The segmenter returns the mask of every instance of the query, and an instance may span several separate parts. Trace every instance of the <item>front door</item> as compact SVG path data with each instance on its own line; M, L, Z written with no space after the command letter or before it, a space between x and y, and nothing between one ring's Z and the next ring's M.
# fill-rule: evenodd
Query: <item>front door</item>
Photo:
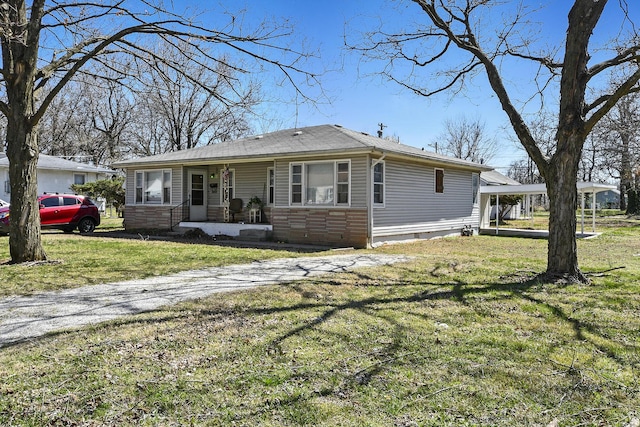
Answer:
M206 171L200 170L191 170L188 174L188 189L190 201L190 221L205 221L207 218L207 202L206 197L207 193L206 188Z

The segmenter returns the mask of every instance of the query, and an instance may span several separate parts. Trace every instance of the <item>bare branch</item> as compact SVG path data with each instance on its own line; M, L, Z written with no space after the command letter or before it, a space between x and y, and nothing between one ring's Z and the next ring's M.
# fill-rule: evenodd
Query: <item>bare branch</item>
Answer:
M498 68L479 46L469 23L469 16L467 15L463 18L458 18L465 22L468 33L462 38L454 34L447 21L440 16L433 2L430 3L425 0L415 0L428 15L436 27L446 33L448 38L460 48L472 54L484 66L491 86L498 98L511 123L516 134L528 153L534 160L538 164L544 164L548 161L543 155L532 136L530 131L522 117L513 104L502 81ZM473 10L469 6L466 10ZM481 3L479 2L476 7Z
M630 93L635 92L639 92L640 88L636 86L640 80L640 69L638 69L611 94L605 97L601 97L602 101L597 105L600 105L598 109L589 117L585 124L585 132L587 133L591 131L597 122L611 110L621 98Z
M597 64L589 68L587 72L587 78L590 79L602 72L613 67L628 63L633 63L637 64L640 60L640 44L634 44L634 45L622 51L615 57Z

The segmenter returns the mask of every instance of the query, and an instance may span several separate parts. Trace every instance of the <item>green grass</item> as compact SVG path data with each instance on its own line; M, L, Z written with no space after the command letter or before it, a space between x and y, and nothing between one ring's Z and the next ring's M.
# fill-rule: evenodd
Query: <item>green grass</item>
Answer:
M578 241L581 266L594 281L590 285L544 284L529 280L546 266L546 241L486 236L432 240L378 248L375 252L411 254L417 258L407 263L216 296L84 329L60 333L0 350L0 425L171 425L356 426L529 425L534 426L625 425L640 416L640 226L610 227L598 238Z
M206 242L196 243L185 241L171 242L149 239L147 235L128 239L110 237L110 232L122 231L122 219L105 219L93 235L68 234L58 231L43 231L42 238L43 245L48 257L48 263L9 265L10 256L7 236L0 236L0 276L3 280L0 284L0 296L29 294L40 291L46 291L168 274L191 269L251 262L256 260L300 256L294 252L283 250L261 249L243 249L211 245Z

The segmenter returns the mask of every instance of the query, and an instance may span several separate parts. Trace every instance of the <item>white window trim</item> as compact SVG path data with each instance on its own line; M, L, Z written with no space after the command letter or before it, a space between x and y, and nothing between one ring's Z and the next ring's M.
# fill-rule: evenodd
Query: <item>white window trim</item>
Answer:
M435 194L444 194L445 192L445 169L441 168L434 168L434 185L433 190ZM438 192L437 189L437 171L442 171L442 192Z
M268 167L267 170L267 199L265 204L269 206L273 206L275 205L276 193L276 185L275 168L273 167ZM269 197L271 188L273 188L273 200L269 202ZM273 173L273 186L271 183L271 173Z
M351 201L352 187L351 180L352 182L351 175L351 160L335 160L334 170L335 174L334 178L334 182L335 190L334 189L335 196L334 205L339 207L344 206L351 206ZM347 203L338 203L338 193L337 189L338 181L338 164L342 163L348 163L348 179L347 183L348 187L348 199Z
M142 205L157 206L170 204L171 200L168 201L164 200L164 174L169 172L170 178L170 192L169 190L170 198L173 191L173 173L172 169L146 169L142 170L134 170L134 183L133 200L134 204L138 205ZM161 199L161 203L145 203L144 191L147 185L146 178L146 172L160 172L162 179L162 185L160 195ZM137 175L142 174L142 199L139 203L136 198L137 188Z
M472 173L471 188L472 186L472 193L474 192L474 177L475 177L477 184L477 188L475 188L475 194L472 194L472 201L473 206L475 206L479 205L479 201L480 197L479 198L480 182L480 174L478 173Z
M371 193L372 203L374 208L384 208L386 205L386 193L387 195L386 188L386 165L384 160L376 161L376 164L371 169L371 185L372 183ZM383 199L382 203L375 202L374 198L375 192L375 185L378 184L382 185L382 191ZM375 167L379 164L381 164L383 169L382 178L382 183L376 183L375 180Z
M304 182L304 163L292 162L289 165L289 206L304 206L304 187L305 183ZM301 186L301 200L299 203L295 203L292 201L293 197L293 193L292 189L293 185L293 170L294 166L300 166L301 168L300 174L301 176L299 185Z
M351 173L352 169L351 164L351 159L339 159L335 160L324 160L297 162L289 162L289 206L294 207L318 208L351 207L352 183L352 178ZM334 167L334 199L333 204L322 204L324 205L308 204L305 203L306 197L306 165L311 164L321 164L324 163L333 163ZM349 166L349 173L348 184L349 188L348 203L338 203L337 186L337 165L340 163L347 163ZM300 203L292 203L292 182L293 166L301 165L301 187L302 194Z
M233 196L229 199L237 198L236 177L236 175L235 168L229 168L228 170L232 175L232 179L230 185L230 186L233 190ZM224 185L223 172L224 168L220 172L220 188L219 186L220 192L220 205L221 207L224 203Z

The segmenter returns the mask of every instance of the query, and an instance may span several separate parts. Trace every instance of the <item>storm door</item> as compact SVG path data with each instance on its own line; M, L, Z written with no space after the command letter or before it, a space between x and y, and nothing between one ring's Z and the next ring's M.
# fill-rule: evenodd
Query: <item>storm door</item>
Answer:
M204 221L207 219L206 180L206 171L200 170L190 170L188 174L188 190L190 201L190 221Z

